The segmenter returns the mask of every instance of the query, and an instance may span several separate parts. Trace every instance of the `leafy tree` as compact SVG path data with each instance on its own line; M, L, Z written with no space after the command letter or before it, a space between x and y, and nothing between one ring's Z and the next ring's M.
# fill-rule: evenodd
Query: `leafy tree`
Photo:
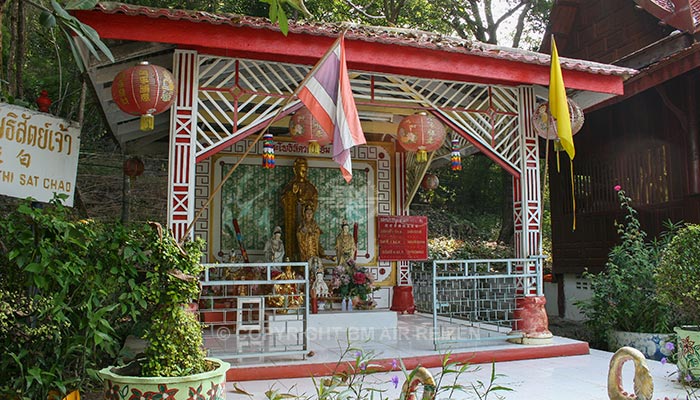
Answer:
M65 42L71 50L74 61L81 72L85 72L85 66L79 54L78 41L93 55L99 60L103 55L113 61L113 56L107 47L100 39L96 31L68 13L65 8L71 9L89 9L95 6L98 0L72 0L64 7L55 0L51 0L45 4L39 0L10 0L11 10L11 21L9 33L11 43L7 68L7 78L9 93L9 97L23 96L23 71L25 63L26 32L27 16L36 17L38 13L27 11L27 6L39 12L38 17L42 26L50 32L49 37L56 43L56 30L66 38ZM0 22L4 12L5 0L0 0ZM0 47L0 54L4 49Z

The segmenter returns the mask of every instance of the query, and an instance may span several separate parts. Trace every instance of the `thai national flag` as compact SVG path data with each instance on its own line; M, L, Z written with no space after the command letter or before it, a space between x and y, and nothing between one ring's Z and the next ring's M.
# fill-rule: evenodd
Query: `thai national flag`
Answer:
M298 93L299 98L309 110L326 132L333 132L333 158L339 165L346 182L350 182L352 178L352 164L349 150L354 146L366 143L351 89L345 58L344 38L342 34L320 61L312 70Z

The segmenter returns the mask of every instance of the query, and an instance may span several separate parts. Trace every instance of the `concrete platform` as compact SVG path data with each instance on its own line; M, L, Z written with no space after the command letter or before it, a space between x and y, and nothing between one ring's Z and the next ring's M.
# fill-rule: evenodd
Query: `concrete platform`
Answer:
M237 359L229 360L232 366L227 375L229 381L238 382L263 379L270 380L329 375L337 368L344 368L341 359L348 348L353 348L352 355L357 351L373 352L374 363L382 370L389 371L396 360L401 359L408 369L418 366L433 367L441 365L445 354L450 353L453 360L475 364L589 354L588 343L557 337L549 345L531 346L508 343L504 337L490 338L486 335L480 340L473 340L475 328L457 324L441 323L441 332L456 337L467 337L470 342L450 344L436 352L433 340L432 318L423 314L403 315L390 311L346 312L341 319L339 314L317 314L313 321L309 320L308 339L308 352L305 357L298 355L287 355ZM374 327L375 322L381 322L382 328Z

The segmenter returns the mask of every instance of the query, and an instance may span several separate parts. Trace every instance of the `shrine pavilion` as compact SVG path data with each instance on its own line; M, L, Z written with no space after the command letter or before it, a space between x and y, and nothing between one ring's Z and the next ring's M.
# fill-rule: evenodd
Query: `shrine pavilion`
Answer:
M295 159L304 158L308 161L308 176L319 192L315 218L322 232L321 244L330 258L343 220L356 224L357 264L368 269L381 289L375 293L378 308L389 309L394 286L411 286L411 261L382 259L378 241L379 217L409 216L409 206L431 164L457 151L464 155L482 152L512 176L515 243L514 259L537 259L541 254L541 207L540 140L532 125L536 105L547 100L551 63L548 55L408 29L291 21L287 37L267 19L237 15L154 8L103 1L92 10L73 10L73 15L96 30L115 56L115 62L89 59L88 75L108 120L111 131L127 154L169 153L168 224L179 240L192 235L206 239L206 263L226 263L244 254L254 263L262 261L265 245L276 226L285 226L281 198L284 186L293 179ZM352 148L353 179L347 184L331 156L331 145L321 146L319 154L310 154L307 144L295 142L289 135L289 118L303 106L297 98L290 98L312 68L344 31L347 64L353 95L367 143ZM121 112L112 99L111 86L115 74L144 60L172 71L178 95L169 111L155 116L154 130L140 132L138 118ZM632 69L561 57L561 66L568 96L585 110L623 93L623 82L637 72ZM401 119L421 111L436 117L448 132L443 145L428 154L428 162L420 162L415 152L403 150L395 138ZM520 280L518 298L541 299L541 271L529 265L519 268L539 276ZM265 143L256 137L269 125L276 168L261 168ZM537 332L529 332L527 322L521 326L525 337L547 332L546 316ZM221 185L222 178L238 163L236 171Z

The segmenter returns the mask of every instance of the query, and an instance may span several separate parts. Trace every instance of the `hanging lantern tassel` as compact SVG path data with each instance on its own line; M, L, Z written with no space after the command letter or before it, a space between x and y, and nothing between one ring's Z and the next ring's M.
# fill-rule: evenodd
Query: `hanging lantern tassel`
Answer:
M154 129L154 117L152 114L148 113L149 114L145 114L141 115L140 120L140 130L143 131L150 131Z
M452 139L451 142L452 146L451 161L451 171L461 171L462 169L461 158L461 154L459 150L459 143L458 139Z
M419 149L416 154L416 161L419 162L427 162L428 157L427 152L425 149Z
M320 145L317 141L311 140L308 144L308 152L311 154L320 154Z
M275 159L274 152L273 135L270 133L265 133L263 137L263 153L262 164L263 168L269 169L273 169L275 166Z

